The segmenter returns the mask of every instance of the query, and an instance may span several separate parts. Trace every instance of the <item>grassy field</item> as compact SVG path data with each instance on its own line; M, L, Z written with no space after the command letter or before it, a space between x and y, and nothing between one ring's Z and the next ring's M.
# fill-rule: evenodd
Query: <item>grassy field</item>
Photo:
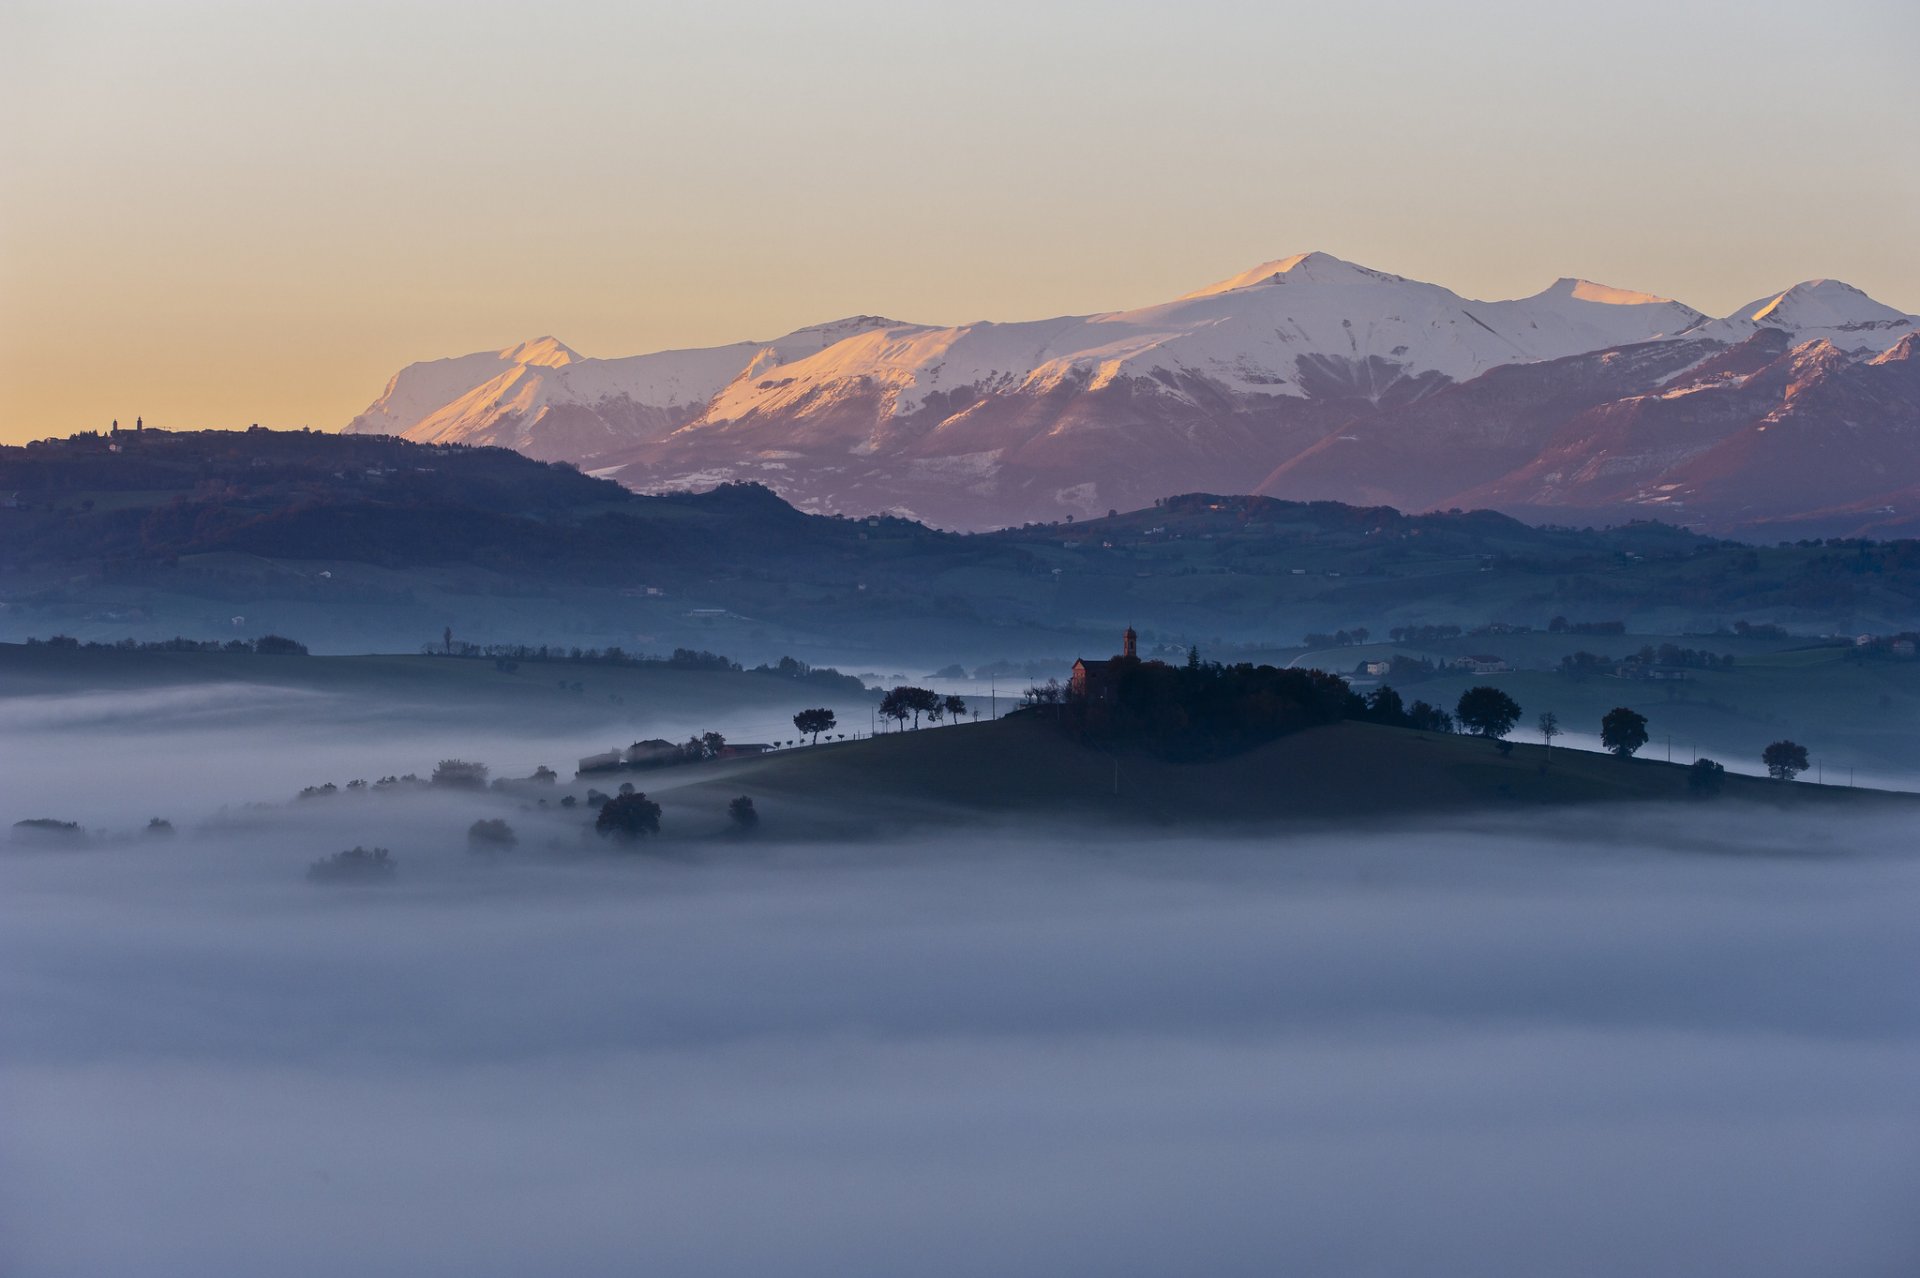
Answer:
M1285 828L1388 821L1429 814L1472 811L1519 812L1634 801L1688 801L1685 766L1519 744L1504 758L1489 742L1350 722L1302 732L1238 756L1204 764L1174 764L1138 754L1111 753L1073 743L1033 711L994 722L934 728L659 775L673 808L718 811L727 799L742 792L754 798L771 833L882 834L897 825L990 818L1082 820L1104 818L1148 826ZM1833 805L1912 802L1903 796L1729 775L1719 801Z

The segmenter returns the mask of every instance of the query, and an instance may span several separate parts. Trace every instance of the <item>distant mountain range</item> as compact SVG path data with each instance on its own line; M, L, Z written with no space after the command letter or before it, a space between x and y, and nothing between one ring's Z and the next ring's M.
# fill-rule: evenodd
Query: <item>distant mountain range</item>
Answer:
M555 339L406 367L346 432L509 447L541 460L566 460L645 492L756 479L807 511L904 513L945 527L979 529L1138 507L1177 491L1204 490L1427 509L1485 506L1541 522L1594 522L1648 515L1713 533L1743 535L1913 534L1920 524L1920 321L1835 280L1806 281L1717 319L1669 299L1568 278L1527 299L1486 302L1312 252L1267 263L1157 307L1038 321L934 327L863 316L803 329L776 340L611 359L586 359Z

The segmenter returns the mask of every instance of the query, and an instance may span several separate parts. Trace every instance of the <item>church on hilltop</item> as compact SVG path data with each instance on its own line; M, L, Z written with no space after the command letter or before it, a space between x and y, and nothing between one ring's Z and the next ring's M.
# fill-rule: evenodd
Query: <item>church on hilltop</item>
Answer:
M1124 632L1121 654L1102 660L1076 659L1072 669L1067 695L1075 699L1093 703L1107 703L1115 699L1120 672L1127 666L1141 664L1137 652L1137 634L1130 625Z

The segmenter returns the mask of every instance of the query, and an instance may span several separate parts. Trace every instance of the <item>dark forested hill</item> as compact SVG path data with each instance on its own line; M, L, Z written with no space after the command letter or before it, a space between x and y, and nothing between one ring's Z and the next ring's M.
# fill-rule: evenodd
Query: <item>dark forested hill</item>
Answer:
M1130 622L1168 639L1289 644L1312 631L1439 622L1544 625L1550 616L1624 619L1649 632L1673 632L1746 618L1827 630L1907 628L1920 618L1920 547L1913 542L1811 541L1766 548L1719 542L1650 522L1603 530L1534 527L1485 510L1409 516L1388 508L1192 494L1106 518L973 534L942 532L900 518L805 515L753 484L653 497L500 448L421 445L385 437L261 431L91 434L0 449L0 636L213 633L274 626L326 647L413 646L450 626L473 640L566 640L662 647L694 641L752 659L784 652L910 654L925 662L1110 649L1110 634Z

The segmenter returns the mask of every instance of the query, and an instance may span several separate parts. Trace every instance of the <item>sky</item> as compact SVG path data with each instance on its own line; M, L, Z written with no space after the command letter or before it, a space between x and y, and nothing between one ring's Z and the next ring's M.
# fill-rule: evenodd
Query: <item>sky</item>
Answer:
M6 1L0 12L0 357L0 443L131 420L167 427L344 426L403 364L555 334L588 356L757 339L858 312L926 323L1029 318L1149 305L1272 258L1314 249L1486 298L1527 295L1568 274L1664 294L1717 314L1806 278L1840 277L1901 310L1920 311L1919 8L1900 0L1730 4L1284 4L1235 1L798 5L752 0L723 5Z

